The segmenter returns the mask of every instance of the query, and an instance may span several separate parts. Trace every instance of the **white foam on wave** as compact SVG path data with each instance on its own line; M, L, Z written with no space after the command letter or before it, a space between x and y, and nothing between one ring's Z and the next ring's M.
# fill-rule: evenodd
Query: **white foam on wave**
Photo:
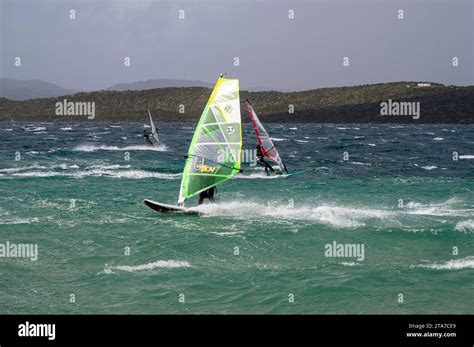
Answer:
M393 227L411 231L415 230L405 223L413 222L417 225L421 222L425 223L427 217L434 223L445 223L446 219L440 222L438 217L465 217L472 218L474 214L474 209L459 207L460 200L453 198L444 202L423 204L415 202L408 202L404 209L396 209L370 206L342 205L331 203L323 203L319 205L304 204L292 207L280 202L273 203L243 202L237 201L213 204L206 204L192 208L206 216L211 216L253 219L263 218L271 222L280 223L290 220L295 221L310 221L338 228L355 228L373 224ZM459 222L455 228L460 231L471 232L474 228L473 223L470 218L468 221ZM427 230L423 226L420 230ZM423 217L421 219L415 216Z
M459 159L474 159L474 155L461 155L460 154Z
M109 170L122 169L126 169L131 168L131 165L122 165L114 164L112 165L92 165L85 168L88 169L102 169Z
M278 138L272 137L271 139L276 142L288 141L287 140L289 139L282 138Z
M430 166L428 165L420 167L419 165L415 163L414 166L419 167L422 169L430 171L439 167L436 166Z
M425 204L416 202L409 202L404 206L408 209L407 214L418 215L441 216L465 216L469 217L474 215L474 209L456 208L456 205L461 202L456 198L452 198L440 203L429 203Z
M427 264L412 265L411 267L418 267L436 270L455 270L470 269L474 269L474 256L469 256L464 258L445 261L435 262Z
M350 164L359 165L365 166L369 166L372 164L370 163L365 163L353 161L354 162L350 162Z
M456 224L455 229L456 230L465 233L474 233L474 220L472 219L468 219L470 220L461 221Z
M60 128L60 130L65 131L71 131L74 129L71 127L63 127L65 128Z
M160 151L160 152L168 150L167 146L163 144L155 147L146 145L135 145L122 147L114 146L101 145L89 144L81 144L72 149L75 151L92 152L100 150L113 151Z
M26 127L22 128L26 131L31 132L38 132L46 130L46 127L37 127L31 126L33 127Z
M110 172L105 170L105 175L112 177L118 178L139 179L150 178L171 179L175 179L179 178L182 174L181 173L177 174L170 174L166 173L152 172L140 170L124 170L120 171L114 171Z
M341 262L340 264L344 266L348 266L350 267L357 266L361 266L361 264L357 262Z
M60 169L65 170L72 169L76 169L80 167L74 164L72 165L68 165L63 163L63 164L54 165L48 166L46 166L35 164L28 166L26 166L11 168L0 169L0 172L13 173L17 172L21 172L31 170L40 170L47 169L45 170Z
M41 171L21 172L13 173L12 176L21 177L36 177L40 178L49 177L70 177L74 178L95 177L103 177L134 179L156 178L163 179L178 179L182 174L171 174L155 172L151 172L142 170L112 170L94 169L92 170L84 170L72 172L48 171Z
M283 176L278 175L273 175L269 176L263 171L259 173L252 173L248 175L240 174L236 175L231 179L275 179Z
M276 205L266 205L253 202L228 202L230 203L207 204L201 205L192 209L204 213L204 216L222 216L243 217L247 218L252 217L259 217L266 218L271 217L272 221L285 220L307 220L342 228L347 228L364 226L366 221L373 219L377 219L384 220L385 218L395 216L396 212L387 210L367 208L360 208L331 205L307 206L309 205L290 207L284 204Z
M211 232L209 233L214 234L218 236L230 236L242 234L245 232L241 231L230 231L228 232Z
M445 139L441 137L437 137L432 140L438 141L441 141Z
M4 225L23 224L28 224L37 223L39 222L39 218L38 217L26 218L16 217L12 217L14 218L4 218L0 219L0 225Z
M138 169L132 169L131 165L106 164L98 165L92 165L82 169L77 164L67 164L64 163L60 164L47 166L36 164L25 166L10 168L0 169L0 173L5 177L5 174L16 177L70 177L75 178L94 177L98 177L102 176L116 178L142 179L147 178L172 179L176 179L180 177L182 173L163 173L151 171L147 171Z
M135 265L131 266L130 265L106 266L104 268L104 273L111 273L111 270L115 270L131 272L156 269L157 268L188 268L192 266L186 261L176 260L159 260L157 261L139 265Z

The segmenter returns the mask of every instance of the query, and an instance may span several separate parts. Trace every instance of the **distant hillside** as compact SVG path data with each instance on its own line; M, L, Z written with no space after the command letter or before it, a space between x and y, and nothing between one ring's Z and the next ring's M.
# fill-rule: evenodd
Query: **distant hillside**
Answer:
M22 100L52 97L71 94L75 92L72 90L65 89L55 84L38 80L21 80L6 78L0 78L0 97L4 97L13 100Z
M433 84L429 87L418 87L416 82L399 82L349 87L328 88L297 92L255 92L241 91L241 100L250 99L260 118L266 122L306 122L329 123L364 123L368 122L381 123L474 123L474 86L462 87ZM136 91L102 91L87 93L78 93L72 96L20 101L0 99L0 121L87 121L87 116L59 116L55 114L55 104L64 100L78 102L95 102L95 121L145 121L147 117L147 108L151 109L155 122L196 122L200 115L211 93L211 89L199 87L188 87L184 88L166 88ZM421 102L421 119L415 120L409 116L380 116L380 103L389 99L396 101L406 101ZM243 120L248 121L245 109L242 105ZM180 105L185 105L185 114L179 113ZM294 105L294 114L288 113L289 105Z
M127 83L116 84L106 89L109 90L117 91L136 90L143 90L160 88L179 87L203 87L212 88L213 84L197 80L191 80L169 79L150 79L150 80Z

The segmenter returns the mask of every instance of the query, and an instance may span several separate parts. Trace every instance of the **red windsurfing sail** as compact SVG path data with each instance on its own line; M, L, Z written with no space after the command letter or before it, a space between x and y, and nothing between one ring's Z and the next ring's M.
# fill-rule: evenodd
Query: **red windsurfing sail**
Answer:
M268 158L274 162L282 169L288 172L288 171L279 154L274 144L269 135L258 118L250 103L246 99L246 104L255 132L257 139L261 149L264 156Z

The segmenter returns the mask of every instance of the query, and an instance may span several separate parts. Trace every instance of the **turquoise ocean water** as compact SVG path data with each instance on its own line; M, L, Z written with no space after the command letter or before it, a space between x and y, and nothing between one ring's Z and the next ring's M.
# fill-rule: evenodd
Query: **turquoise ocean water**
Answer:
M397 313L474 313L474 125L268 124L268 129L290 171L309 169L305 174L287 178L266 177L261 169L244 164L244 173L218 187L217 204L199 207L207 216L160 215L143 205L144 198L170 203L176 203L185 155L194 130L194 124L158 124L158 130L164 145L155 149L145 146L141 135L143 124L129 123L108 124L83 122L79 124L25 123L2 123L0 162L0 242L38 244L38 260L0 257L0 313ZM364 258L325 256L326 244L356 244L364 247ZM244 149L254 149L255 139L248 123L244 130Z

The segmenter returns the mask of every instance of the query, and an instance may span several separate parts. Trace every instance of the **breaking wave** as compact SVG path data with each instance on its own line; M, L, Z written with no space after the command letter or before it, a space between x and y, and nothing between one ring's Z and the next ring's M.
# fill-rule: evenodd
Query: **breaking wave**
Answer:
M408 214L417 215L444 216L465 216L469 217L474 215L474 209L460 209L455 206L460 202L457 198L452 198L440 203L430 203L426 204L414 202L409 202L406 204L407 212Z
M35 164L34 165L11 168L0 169L1 178L16 177L36 177L40 178L49 177L69 177L74 178L97 177L103 177L138 179L152 178L167 179L176 179L180 177L182 173L163 173L138 169L133 169L131 165L120 165L116 164L110 165L92 165L82 168L75 164L70 165L66 164L62 164L47 166Z
M442 203L428 204L409 202L405 208L398 208L363 206L340 205L332 203L324 203L317 205L306 204L293 206L280 202L270 202L266 204L255 202L232 202L212 204L206 204L192 208L206 216L217 216L252 219L259 218L264 218L276 223L286 220L301 221L309 221L332 226L338 228L356 228L370 225L399 228L408 231L415 231L431 230L440 223L445 223L446 219L440 222L439 217L474 217L474 209L467 209L459 206L459 201L453 198ZM472 220L457 223L456 230L467 232L474 229Z
M289 219L296 220L309 220L341 228L360 227L365 225L368 220L373 219L383 219L396 216L396 212L386 210L366 208L358 208L330 205L289 207L289 205L266 205L255 203L230 202L221 204L205 204L192 209L202 213L205 216L222 216L245 217L246 219L250 217L270 217L274 221Z
M181 176L181 174L169 174L165 173L153 172L141 170L109 170L96 169L92 170L69 172L47 171L41 171L23 172L13 173L12 176L21 177L36 177L40 178L49 177L70 177L74 178L95 177L106 177L117 178L140 179L150 178L169 179L175 179Z
M270 176L266 175L266 174L262 169L261 173L252 173L248 175L240 174L233 177L232 179L273 179L281 177L284 177L282 176L274 175Z
M474 269L474 256L470 256L460 259L451 260L445 261L435 262L427 264L423 264L411 266L411 267L415 267L431 269L436 270L455 270L470 269Z
M458 222L455 227L455 230L466 233L474 233L474 220L470 219L469 220L463 221Z
M75 151L92 152L100 150L113 151L158 151L162 152L168 150L167 146L163 144L155 147L144 145L135 145L122 147L114 146L103 145L87 144L77 145L73 150Z
M61 164L56 165L46 166L36 164L32 164L34 165L18 167L10 168L0 169L0 172L9 173L21 172L26 171L32 170L51 169L60 169L64 170L73 169L77 169L80 167L74 164L73 165Z
M129 266L131 265L106 266L104 268L104 273L113 273L113 270L120 271L133 272L146 270L150 270L158 268L188 268L192 266L186 261L174 260L159 260L154 262L138 265Z

